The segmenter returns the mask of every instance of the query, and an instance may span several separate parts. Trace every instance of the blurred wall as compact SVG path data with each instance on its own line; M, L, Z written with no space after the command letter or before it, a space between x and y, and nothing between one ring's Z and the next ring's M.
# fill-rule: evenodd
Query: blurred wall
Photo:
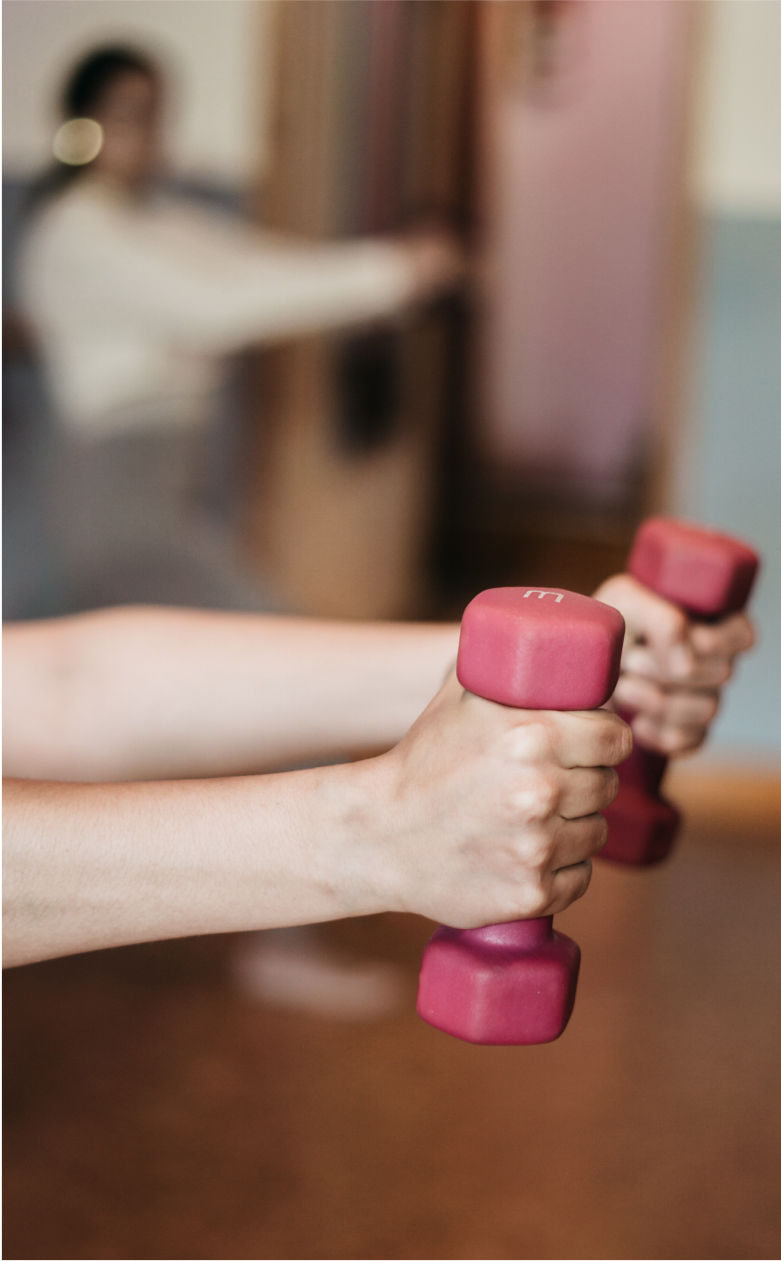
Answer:
M679 457L669 495L673 510L745 536L762 550L763 568L753 608L761 635L757 650L740 666L738 684L728 691L706 758L781 759L781 499L777 492L781 477L781 73L781 5L761 0L716 0L704 7L703 55L692 191L701 216L698 311L687 424L680 436Z
M703 288L689 426L682 434L670 504L674 510L744 534L762 547L765 568L755 607L763 638L759 650L742 666L740 684L730 693L713 742L714 753L781 756L781 499L777 492L781 455L781 80L781 3L764 0L713 0L699 6L704 20L697 152L692 172L694 197L705 217L701 266ZM176 172L241 185L265 167L267 147L266 95L270 63L270 5L263 0L6 0L4 7L4 167L11 176L29 174L48 161L58 87L72 60L101 40L135 39L169 60L176 85L170 153Z
M781 4L766 0L715 0L704 8L703 53L696 157L693 166L693 191L702 215L698 320L688 427L682 432L676 479L671 489L671 506L678 512L744 535L762 550L764 566L753 607L760 633L759 647L740 667L738 684L729 690L706 757L781 760L781 455L781 73Z
M135 42L159 56L170 69L173 88L170 153L177 174L241 185L253 177L264 162L265 120L269 6L261 0L219 0L218 4L195 0L7 0L3 6L4 46L3 54L4 168L7 174L22 175L38 169L49 160L58 89L70 67L80 55L101 42Z
M492 194L487 200L490 269L485 396L485 437L494 463L514 469L526 491L609 506L623 503L636 492L638 472L655 437L655 406L666 279L671 267L671 237L681 182L680 141L686 122L686 75L690 65L689 8L672 0L640 0L628 5L607 0L580 0L546 9L535 8L527 39L533 50L516 79L506 74L486 131L491 154Z
M722 214L781 217L781 5L773 0L710 0L703 33L703 57L699 105L699 141L693 172L693 183L696 199L705 210Z

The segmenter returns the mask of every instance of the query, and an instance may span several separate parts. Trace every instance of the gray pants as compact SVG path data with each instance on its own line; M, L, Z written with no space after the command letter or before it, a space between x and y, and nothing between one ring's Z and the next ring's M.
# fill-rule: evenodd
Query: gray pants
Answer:
M274 611L280 608L269 587L242 569L229 525L206 507L204 489L207 478L208 446L205 428L130 433L94 439L60 435L53 476L51 506L59 564L62 612L70 612L123 603L147 603L248 611Z

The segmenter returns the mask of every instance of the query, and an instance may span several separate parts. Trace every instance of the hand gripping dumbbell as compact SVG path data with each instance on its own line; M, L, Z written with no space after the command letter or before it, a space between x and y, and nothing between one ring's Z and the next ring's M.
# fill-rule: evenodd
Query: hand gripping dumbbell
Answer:
M657 517L646 520L637 532L627 565L628 572L652 591L682 608L694 620L711 621L742 609L747 602L759 564L757 554L745 544L722 533L669 518ZM664 860L674 843L680 820L679 811L660 794L661 784L668 758L644 747L636 741L630 758L617 768L621 787L615 802L604 811L609 824L608 842L598 856L629 865L648 865ZM633 716L631 712L619 711L628 722Z
M606 702L617 682L625 622L614 608L569 591L522 587L485 590L468 605L462 621L456 673L463 688L487 699L522 709L569 710L595 709ZM556 1039L566 1027L574 1002L580 956L576 942L552 929L552 915L464 930L440 926L429 941L423 955L417 1009L423 1020L446 1032L473 1043L515 1045L542 1043Z

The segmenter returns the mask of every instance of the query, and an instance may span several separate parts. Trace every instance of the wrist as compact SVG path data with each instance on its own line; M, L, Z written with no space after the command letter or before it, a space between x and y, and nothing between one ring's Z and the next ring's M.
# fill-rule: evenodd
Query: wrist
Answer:
M399 888L401 883L393 837L396 830L397 804L393 757L389 753L326 769L313 799L313 858L318 867L318 881L327 892L334 908L331 918L346 918L400 909Z

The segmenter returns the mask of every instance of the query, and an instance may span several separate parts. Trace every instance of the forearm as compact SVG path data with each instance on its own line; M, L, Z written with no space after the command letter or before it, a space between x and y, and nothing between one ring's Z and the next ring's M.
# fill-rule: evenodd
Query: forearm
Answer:
M6 781L4 813L4 963L9 966L64 954L155 939L311 922L387 909L388 898L376 894L382 880L382 862L364 878L355 834L363 826L368 842L380 797L369 763L285 774L219 780L126 784L67 784L36 781Z
M93 303L105 302L109 311L121 311L145 329L181 348L208 353L226 353L252 343L273 342L395 315L420 295L413 253L398 241L365 239L328 243L235 236L228 241L206 234L199 252L198 242L187 241L161 252L157 238L140 236L129 253L126 241L104 241L100 268L92 245L85 246L85 266L89 255Z
M457 651L458 627L450 625L337 623L306 619L139 608L112 610L8 628L5 633L5 774L24 777L67 780L141 779L240 774L390 745L401 737L436 692Z
M5 798L4 927L7 965L150 939L290 925L383 911L413 911L461 928L557 912L586 890L589 858L604 842L604 821L597 812L615 797L616 775L607 768L629 754L628 728L604 710L575 715L516 710L465 693L453 675L393 751L360 762L268 776L130 784L71 784L24 780L7 781Z
M250 341L258 343L273 342L394 316L416 297L416 278L411 257L401 245L385 241L360 240L319 246L306 243L290 244L249 253L234 282L216 286L211 306L198 306L190 315L193 342L198 348L202 334L208 348L227 351Z
M422 231L397 238L367 238L321 243L267 236L240 250L218 278L188 275L186 282L166 285L162 307L160 277L154 273L149 276L154 301L149 314L153 322L164 316L165 302L172 302L168 330L196 349L228 351L251 342L273 342L395 316L413 303L424 302L454 286L462 277L465 263L456 240L444 232ZM207 291L199 291L199 281L207 286Z

